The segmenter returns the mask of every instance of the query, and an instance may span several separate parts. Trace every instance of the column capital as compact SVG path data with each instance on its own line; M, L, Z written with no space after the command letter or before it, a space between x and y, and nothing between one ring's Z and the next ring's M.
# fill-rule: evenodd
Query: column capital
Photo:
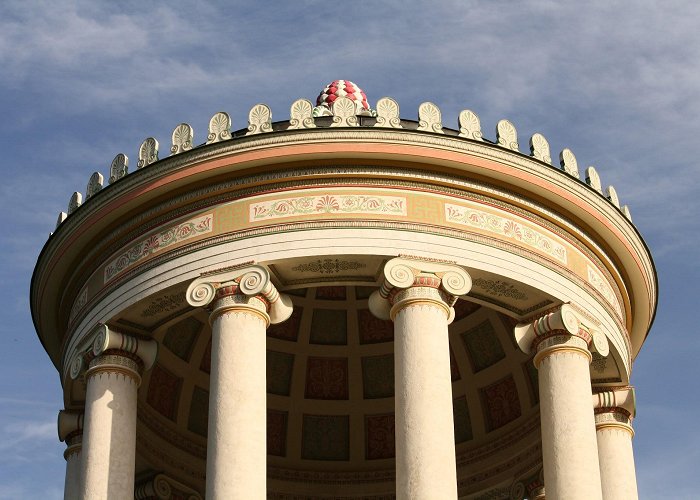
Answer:
M173 488L177 493L186 495L187 500L202 500L202 496L195 490L177 481L163 473L160 473L143 480L135 486L134 500L149 500L153 499L160 500L165 500L170 499L173 495Z
M416 302L432 303L444 309L448 317L448 324L454 317L454 312L452 308L458 297L467 293L471 288L472 281L467 271L453 262L449 262L404 256L400 256L390 260L384 265L380 290L376 291L370 296L369 303L370 311L380 319L393 319L400 309Z
M511 487L510 496L510 500L522 500L525 498L533 500L545 500L544 473L543 469L540 467L539 469L523 475L515 481Z
M625 430L633 436L634 434L631 424L636 412L636 401L635 392L633 387L622 387L593 393L592 398L596 426L596 430L615 427Z
M596 352L605 357L609 352L609 346L606 335L589 319L585 313L570 303L565 303L528 323L522 323L515 326L514 333L517 344L525 354L530 354L533 350L537 353L535 357L535 364L538 365L540 360L553 352L565 350L577 352L588 358L589 363L592 359L591 352Z
M79 453L82 446L82 438L84 415L83 410L62 410L58 412L57 423L57 428L59 440L66 443L67 447L63 454L66 460L74 453Z
M209 307L212 311L211 319L227 311L238 309L247 309L262 316L268 324L276 324L285 321L293 313L293 305L290 297L285 294L280 294L272 282L268 269L260 265L247 263L238 266L234 266L205 273L190 283L186 293L186 298L189 304L195 307Z
M151 340L144 340L112 330L106 324L98 323L92 331L93 340L88 351L77 353L71 364L70 375L74 381L85 373L88 376L100 371L115 371L134 378L140 384L141 371L150 369L155 362L158 349L157 341Z

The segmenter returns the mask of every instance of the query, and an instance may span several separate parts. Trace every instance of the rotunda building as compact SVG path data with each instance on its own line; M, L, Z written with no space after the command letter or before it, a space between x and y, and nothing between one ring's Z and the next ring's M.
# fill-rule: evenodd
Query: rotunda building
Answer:
M629 373L653 322L657 301L657 279L651 255L613 187L604 188L594 167L582 171L568 148L554 162L547 139L535 133L523 149L513 123L499 120L493 140L484 136L477 114L464 109L454 129L443 125L439 108L428 101L418 107L417 119L403 116L395 99L381 97L372 108L364 92L353 82L338 80L325 87L315 104L305 98L292 102L288 120L275 121L267 104L252 106L246 128L235 130L227 112L211 116L206 137L197 142L190 124L178 124L164 149L154 137L142 142L136 162L119 153L112 162L107 180L97 171L89 180L85 195L75 192L38 258L31 285L31 309L37 333L61 378L65 408L58 417L59 438L67 443L65 497L71 499L545 499L634 499L637 493L632 447L634 402Z

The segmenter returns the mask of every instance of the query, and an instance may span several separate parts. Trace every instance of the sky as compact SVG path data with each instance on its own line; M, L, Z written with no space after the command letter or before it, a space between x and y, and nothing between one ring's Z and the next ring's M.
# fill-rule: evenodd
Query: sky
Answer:
M6 215L0 233L0 408L0 500L62 497L65 445L57 440L55 418L62 405L59 376L36 337L29 312L29 282L38 254L74 191L82 192L94 170L108 177L110 160L120 151L129 155L134 170L139 145L148 135L158 138L165 157L173 128L183 120L193 125L196 143L204 142L208 120L217 110L231 113L234 130L246 127L248 110L259 101L270 105L274 120L288 120L290 103L301 97L313 100L328 82L337 79L354 80L366 93L372 106L383 95L398 100L403 118L416 119L419 103L430 100L441 108L444 126L456 128L459 111L470 108L480 116L485 137L494 140L496 122L505 117L515 124L523 153L533 132L548 138L554 158L566 146L576 154L580 170L595 165L605 186L613 184L653 254L659 276L660 298L655 324L633 368L632 383L638 388L634 443L640 499L697 499L697 472L700 468L700 434L697 430L700 337L695 317L699 287L700 187L697 149L700 135L700 1L432 1L276 2L136 1L2 0L0 12L0 211Z

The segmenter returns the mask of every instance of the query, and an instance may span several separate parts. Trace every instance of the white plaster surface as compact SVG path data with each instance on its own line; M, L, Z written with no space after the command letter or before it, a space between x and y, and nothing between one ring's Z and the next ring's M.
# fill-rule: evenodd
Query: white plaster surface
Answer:
M449 358L447 314L443 309L437 306L418 303L402 308L395 317L395 327L396 483L396 499L457 499L456 467L454 437L451 380Z
M108 499L113 500L132 500L134 496L137 385L134 379L121 373L102 371L88 376L83 437L83 464L82 475L83 481L81 495L82 500Z
M632 436L630 432L617 426L608 426L597 429L597 438L603 496L604 500L636 500L638 496L632 442Z
M602 498L593 408L590 402L591 387L589 369L589 361L583 354L569 351L556 351L543 358L538 368L544 471L547 500L598 500Z
M212 326L212 350L208 430L206 498L220 500L264 500L266 496L266 325L262 317L251 312L231 311L217 316Z

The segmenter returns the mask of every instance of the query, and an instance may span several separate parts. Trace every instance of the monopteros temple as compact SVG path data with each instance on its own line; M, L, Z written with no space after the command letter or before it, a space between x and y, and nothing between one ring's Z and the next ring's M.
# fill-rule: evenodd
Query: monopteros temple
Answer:
M442 122L440 108L426 101L407 117L393 98L380 98L372 107L358 85L340 79L328 85L316 101L292 100L289 112L255 104L246 118L216 112L198 139L189 123L177 124L167 147L151 136L142 142L135 160L118 153L105 177L96 171L83 194L75 192L38 259L31 286L31 313L39 336L62 381L65 408L59 413L59 438L67 444L65 494L67 499L431 499L480 499L621 500L638 498L632 447L635 402L629 374L652 324L657 302L656 274L650 254L613 186L604 188L595 167L580 169L572 151L564 148L554 161L547 140L537 132L524 148L511 121L499 120L490 139L473 110L462 110L453 129Z

